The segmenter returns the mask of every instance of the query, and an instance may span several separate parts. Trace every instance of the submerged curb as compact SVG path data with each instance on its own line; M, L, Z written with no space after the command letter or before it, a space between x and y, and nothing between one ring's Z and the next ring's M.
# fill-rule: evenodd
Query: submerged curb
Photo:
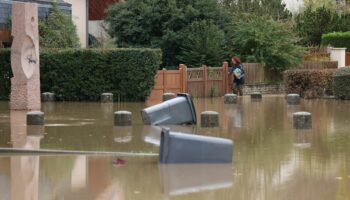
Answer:
M132 157L132 156L136 157L141 156L139 157L154 156L158 156L158 154L156 153L142 153L122 152L110 152L90 151L79 151L59 150L39 149L35 150L31 149L8 148L0 148L0 156L3 155L26 155L30 154L39 155L63 155L61 154L70 155L91 155L112 156L119 156Z

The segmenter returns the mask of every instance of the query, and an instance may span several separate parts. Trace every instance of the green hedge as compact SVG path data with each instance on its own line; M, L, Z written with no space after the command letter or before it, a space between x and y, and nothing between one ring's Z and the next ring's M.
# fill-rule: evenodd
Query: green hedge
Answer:
M336 70L334 74L333 73L334 91L334 95L337 97L335 98L350 100L350 68L346 67Z
M298 94L302 97L307 98L316 98L321 97L327 95L333 95L333 85L332 76L335 69L324 69L320 70L314 69L309 70L305 69L301 69L299 70L288 70L284 72L284 79L285 91L287 94L294 93Z
M12 73L10 59L10 50L6 49L0 49L0 100L5 100L9 99L10 90L11 86L10 79L12 77Z
M157 49L52 49L40 51L41 92L55 92L57 100L72 101L98 101L102 92L113 92L115 100L121 98L125 100L136 101L144 100L150 93L154 85L154 77L161 62L161 51ZM9 59L10 54L9 50L4 50L0 52L0 72L6 74L1 76L1 83L4 83L4 90L0 90L0 97L3 99L8 99L9 93L9 72L10 74Z
M327 45L329 44L334 47L342 48L343 47L347 48L347 50L345 50L350 52L350 32L333 32L331 33L323 34L322 37L322 43L323 45Z

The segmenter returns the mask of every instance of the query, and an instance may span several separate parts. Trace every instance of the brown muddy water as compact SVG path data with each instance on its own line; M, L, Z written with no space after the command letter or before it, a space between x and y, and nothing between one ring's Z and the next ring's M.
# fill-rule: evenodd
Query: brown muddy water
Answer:
M118 103L112 104L90 103L43 103L42 110L45 114L46 125L42 127L25 127L25 112L9 111L8 102L0 102L0 147L5 148L42 149L111 152L128 152L130 156L116 155L70 155L0 154L0 200L49 200L92 199L96 200L173 199L186 199L191 200L202 199L283 200L345 200L350 198L350 101L322 100L303 100L300 106L288 106L283 96L264 96L261 102L252 102L248 96L240 98L237 105L223 105L223 98L205 99L194 99L198 120L202 111L212 110L220 113L220 128L202 128L198 126L170 126L172 130L188 133L215 136L234 140L233 163L228 165L159 165L157 159L159 136L159 127L144 126L141 119L140 110L155 103ZM298 111L307 111L312 113L313 129L308 131L295 131L292 126L292 113ZM133 126L129 128L117 128L113 126L113 112L118 110L130 110L133 114Z

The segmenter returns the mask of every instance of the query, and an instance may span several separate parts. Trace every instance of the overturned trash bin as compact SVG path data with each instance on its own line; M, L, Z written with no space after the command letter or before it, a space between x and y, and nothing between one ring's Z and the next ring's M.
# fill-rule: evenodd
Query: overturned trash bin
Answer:
M172 132L167 127L162 129L160 145L159 160L160 163L232 163L233 140L212 137Z
M196 114L194 105L191 98L189 94L183 93L179 93L176 98L171 99L159 104L143 109L141 112L143 123L147 125L173 124L196 124Z

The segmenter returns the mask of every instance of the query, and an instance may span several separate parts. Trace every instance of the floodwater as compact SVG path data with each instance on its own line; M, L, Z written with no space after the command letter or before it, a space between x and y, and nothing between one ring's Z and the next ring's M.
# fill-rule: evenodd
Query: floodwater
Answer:
M6 148L112 152L129 152L131 156L115 155L45 155L4 153L0 155L0 200L61 200L92 199L96 200L173 199L203 200L208 199L277 200L345 200L350 198L350 101L322 100L303 100L300 106L288 106L283 96L264 96L262 101L252 102L249 96L239 98L238 105L223 105L223 98L203 99L194 99L198 120L201 112L210 110L220 112L220 128L202 128L198 126L170 126L172 130L186 133L215 136L234 140L233 164L209 165L159 165L157 159L160 127L143 126L140 110L155 103L117 103L113 104L60 102L56 103L43 103L42 110L45 114L46 125L42 127L25 127L25 112L9 111L8 102L0 102L0 148ZM313 129L306 131L295 131L292 126L292 114L298 111L312 112ZM113 126L113 112L118 110L130 110L133 114L133 126L128 128L118 128Z

